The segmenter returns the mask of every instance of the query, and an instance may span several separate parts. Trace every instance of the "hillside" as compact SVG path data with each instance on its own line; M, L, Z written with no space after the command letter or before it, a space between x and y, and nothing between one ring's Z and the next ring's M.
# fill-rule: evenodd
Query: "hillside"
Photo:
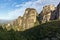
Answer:
M51 21L53 22L48 22L37 26L30 29L23 31L18 32L20 31L12 31L14 30L6 31L4 28L4 31L1 27L0 30L0 40L60 40L60 21Z
M45 5L39 14L38 11L34 8L26 8L24 13L23 16L19 16L18 18L11 22L3 25L2 26L8 30L12 29L16 31L23 31L34 27L36 23L37 26L36 21L38 24L38 25L44 23L55 20L59 20L60 18L60 9L59 11L60 7L60 3L55 7L56 6L52 4L48 5ZM38 21L39 22L37 22L37 21ZM22 29L24 30L21 30Z
M33 40L38 40L36 39L41 40L59 40L60 38L60 21L53 21L51 22L45 23L37 26L34 28L27 30L24 32L23 32L25 36L27 36L28 39Z

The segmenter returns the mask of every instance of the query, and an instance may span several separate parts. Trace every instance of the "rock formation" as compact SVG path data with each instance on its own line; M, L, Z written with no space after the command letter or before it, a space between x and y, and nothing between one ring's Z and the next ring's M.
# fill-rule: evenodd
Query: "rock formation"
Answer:
M33 27L35 22L36 22L36 18L38 15L36 10L32 8L28 8L25 10L25 14L23 16L23 27L24 29L28 29Z
M22 27L22 21L23 17L19 16L18 19L17 19L11 23L12 27L12 30L13 28L16 32L16 30L20 31Z
M5 28L9 28L8 27L11 26L11 28L15 30L16 32L16 30L19 31L28 29L33 27L35 23L37 20L38 13L37 12L34 8L27 8L25 11L24 15L22 16L24 17L19 16L18 19L14 20L16 21L11 22L9 26L7 27ZM9 24L5 25L7 26Z
M50 21L51 17L52 16L50 15L55 13L51 13L55 10L55 6L53 5L47 5L43 7L43 9L39 15L39 20L42 24L43 23Z
M59 19L60 19L60 2L57 6L56 13L56 18Z
M22 31L23 29L23 31L30 28L34 27L34 26L39 24L40 23L44 23L48 22L52 20L55 20L60 19L60 2L56 8L54 5L47 5L43 7L43 9L39 15L38 15L37 11L33 8L27 8L25 11L24 15L22 17L20 16L15 20L12 22L3 26L6 26L2 28L6 28L7 30L14 29L16 31ZM38 24L38 22L39 22L39 23Z

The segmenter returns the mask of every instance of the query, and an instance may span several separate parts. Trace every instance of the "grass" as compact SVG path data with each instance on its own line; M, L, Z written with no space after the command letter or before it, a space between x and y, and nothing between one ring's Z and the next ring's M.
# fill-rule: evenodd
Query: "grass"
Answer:
M0 26L0 40L48 40L46 39L51 40L55 40L53 39L58 40L60 40L60 21L51 21L53 22L48 22L37 26L28 30L17 32L19 31L15 31L11 30L9 31L3 30Z

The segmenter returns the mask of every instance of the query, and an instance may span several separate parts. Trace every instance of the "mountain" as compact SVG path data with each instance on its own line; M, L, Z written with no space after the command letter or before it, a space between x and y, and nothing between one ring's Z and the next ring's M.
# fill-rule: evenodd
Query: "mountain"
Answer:
M23 30L21 31L27 30L34 27L35 26L45 23L55 20L60 20L60 2L55 8L55 6L51 4L52 5L45 5L40 13L38 14L37 10L33 8L26 8L26 9L23 16L22 17L20 16L15 20L9 23L8 22L10 21L1 21L2 23L6 22L8 23L2 26L5 26L7 30L12 29L16 31L20 31Z
M6 25L3 26L8 26L7 29L8 31L9 29L8 30L9 26L11 28L12 26L12 30L13 28L16 32L16 30L21 31L21 28L23 30L32 28L33 26L34 28L35 23L36 25L37 19L38 14L36 10L37 9L31 8L27 8L25 11L23 16L22 17L20 16L15 20L13 22L9 23Z
M4 24L4 25L0 27L0 39L3 40L60 40L60 2L57 6L56 8L54 5L47 5L43 7L43 9L39 15L36 10L37 9L31 8L27 8L25 11L23 16L22 17L20 16L15 20L12 21L12 22L8 20L0 20L2 24L5 23L7 24Z
M11 20L1 20L0 18L0 24L7 24L13 21Z

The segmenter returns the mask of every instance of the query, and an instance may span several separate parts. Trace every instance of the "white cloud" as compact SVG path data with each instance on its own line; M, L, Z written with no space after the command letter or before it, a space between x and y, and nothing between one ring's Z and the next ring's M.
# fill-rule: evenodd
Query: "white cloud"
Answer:
M39 9L40 5L38 8L37 6L39 5L35 4L39 2L40 1L33 1L35 2L29 1L31 2L25 2L27 3L23 4L16 5L16 7L23 6L20 8L9 12L7 17L9 18L7 19L14 19L18 17L19 16L23 16L24 12L26 8L34 8Z
M8 13L7 19L14 19L18 17L18 16L22 16L23 15L26 8L35 8L38 12L39 14L41 10L42 10L43 6L49 3L55 2L56 2L56 0L54 1L50 0L51 1L47 2L48 0L38 0L36 1L31 1L21 4L15 5L15 7L20 7L21 5L21 8L11 11ZM57 2L58 2L58 1L57 0ZM54 4L55 3L53 3L53 4Z

